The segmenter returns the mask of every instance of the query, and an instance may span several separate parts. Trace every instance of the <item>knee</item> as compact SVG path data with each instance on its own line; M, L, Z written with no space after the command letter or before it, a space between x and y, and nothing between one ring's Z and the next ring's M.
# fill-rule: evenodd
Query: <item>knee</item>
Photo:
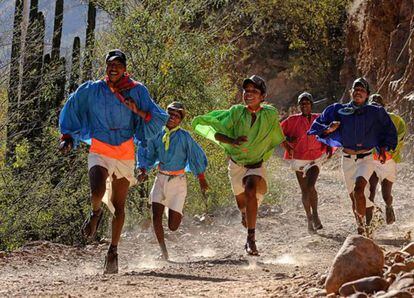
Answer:
M308 193L310 197L315 197L317 196L317 192L314 186L312 186L308 188Z
M356 184L355 189L354 187L354 192L357 196L361 196L364 195L365 185Z
M97 186L91 189L91 196L95 198L103 198L103 197L105 194L106 190L106 186L104 185L102 186Z
M115 209L115 217L118 218L125 217L125 208L124 206L120 206L114 205Z
M173 223L169 222L168 225L169 229L172 231L176 231L178 229L179 225L179 223L177 224L178 223Z

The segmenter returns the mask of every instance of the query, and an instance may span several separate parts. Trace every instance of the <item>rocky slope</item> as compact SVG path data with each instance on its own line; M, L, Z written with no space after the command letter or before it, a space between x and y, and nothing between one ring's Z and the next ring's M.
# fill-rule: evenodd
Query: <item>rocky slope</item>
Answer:
M414 28L414 0L354 0L350 8L346 29L346 49L344 63L341 73L341 82L349 89L354 78L358 76L365 76L371 84L373 91L382 94L393 110L397 110L405 119L413 129L412 119L414 114L414 38L413 34ZM347 90L342 98L348 98Z

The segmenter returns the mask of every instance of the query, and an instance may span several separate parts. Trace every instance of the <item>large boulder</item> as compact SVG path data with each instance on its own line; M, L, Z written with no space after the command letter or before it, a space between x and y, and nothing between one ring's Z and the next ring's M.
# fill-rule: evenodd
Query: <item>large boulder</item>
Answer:
M371 240L365 237L358 235L352 235L347 237L341 248L338 252L329 271L325 284L325 288L328 294L331 293L338 293L339 288L345 283L369 276L381 276L384 263L384 255L380 247Z

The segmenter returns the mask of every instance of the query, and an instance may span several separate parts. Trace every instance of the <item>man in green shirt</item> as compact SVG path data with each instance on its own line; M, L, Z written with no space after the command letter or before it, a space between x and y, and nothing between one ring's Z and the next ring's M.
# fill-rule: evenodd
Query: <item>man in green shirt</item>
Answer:
M391 224L395 222L395 216L392 204L393 203L392 190L392 186L396 179L397 168L396 164L401 162L401 151L404 144L403 140L406 134L406 125L403 119L399 116L393 113L388 113L397 131L398 139L397 147L392 152L387 152L386 161L384 164L378 162L374 172L369 180L370 186L370 200L374 202L376 187L380 179L381 182L381 190L383 199L386 205L386 223ZM385 104L384 100L380 94L374 94L370 96L369 104L379 105L385 108ZM367 220L372 219L373 206L371 210L367 210Z
M243 81L243 98L245 105L237 104L226 110L217 110L195 118L192 123L195 132L219 144L225 151L229 157L229 175L232 189L242 216L242 223L247 229L248 233L245 248L248 255L259 255L255 242L255 231L258 207L267 191L267 177L264 163L269 159L277 145L282 144L291 154L292 150L286 141L280 126L278 113L275 107L263 103L266 96L266 85L264 80L256 74Z

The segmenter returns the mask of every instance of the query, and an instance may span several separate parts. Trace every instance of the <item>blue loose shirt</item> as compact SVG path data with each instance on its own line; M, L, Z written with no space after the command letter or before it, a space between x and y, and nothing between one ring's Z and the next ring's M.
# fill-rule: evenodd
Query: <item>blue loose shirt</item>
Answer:
M397 142L397 133L394 125L391 119L385 109L381 107L373 105L366 105L361 107L350 114L340 112L346 109L352 109L352 103L344 104L337 103L327 107L318 118L316 118L308 132L311 135L317 135L317 139L321 142L333 147L342 147L354 150L361 150L384 147L388 150L395 149ZM323 133L332 121L339 121L340 125L338 129L332 133L325 135Z
M102 79L98 81L88 81L81 85L75 92L71 94L68 100L65 104L60 114L59 121L60 130L62 134L69 134L74 140L75 146L81 141L90 144L91 137L111 145L117 146L134 137L135 143L154 137L160 132L168 119L168 114L152 101L147 88L141 83L124 93L133 99L140 110L151 113L151 118L147 123L139 116L134 113L123 104L119 100L111 91L107 85Z
M138 150L138 167L149 170L158 164L161 171L178 171L184 169L187 171L191 171L196 176L205 172L207 165L207 158L201 147L197 144L188 131L180 129L171 133L169 149L166 151L162 138L165 133L165 129L154 138L145 142L140 142Z

